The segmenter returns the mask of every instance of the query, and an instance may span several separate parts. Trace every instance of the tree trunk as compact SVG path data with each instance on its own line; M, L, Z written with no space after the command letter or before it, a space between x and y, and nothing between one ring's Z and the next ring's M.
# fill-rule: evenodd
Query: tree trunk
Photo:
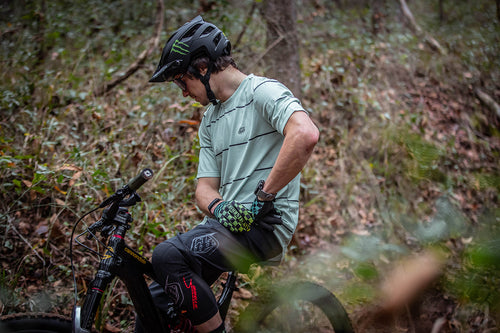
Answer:
M46 4L45 0L42 0L40 6L41 7L39 12L37 12L36 19L37 17L37 22L38 34L37 38L39 42L39 48L37 56L37 60L36 64L39 65L44 62L47 51L47 46L45 42L46 15Z
M444 15L443 0L439 0L439 19L441 23L444 21ZM499 1L500 1L500 0L497 0Z
M379 33L384 30L384 24L383 19L385 15L384 16L384 11L383 9L385 5L385 0L372 0L371 2L372 18L371 16L372 33L375 37Z
M500 0L496 0L496 9L497 19L500 23Z
M299 44L296 26L296 10L294 0L267 0L262 2L260 8L260 12L267 26L266 44L267 48L264 55L266 66L266 76L277 79L288 87L294 95L300 98L301 92L300 60L299 57Z

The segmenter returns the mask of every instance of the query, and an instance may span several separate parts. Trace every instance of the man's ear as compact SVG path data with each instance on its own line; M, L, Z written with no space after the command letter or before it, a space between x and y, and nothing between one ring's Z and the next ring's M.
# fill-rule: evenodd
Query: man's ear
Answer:
M207 66L205 64L201 64L199 68L199 72L203 77L207 72Z

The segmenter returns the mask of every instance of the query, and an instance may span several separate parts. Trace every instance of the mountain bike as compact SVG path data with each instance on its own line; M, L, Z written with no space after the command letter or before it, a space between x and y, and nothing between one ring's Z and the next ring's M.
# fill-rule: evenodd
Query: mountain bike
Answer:
M153 280L157 280L152 265L149 261L126 244L126 235L131 226L133 219L128 209L142 200L136 191L154 175L150 169L144 169L138 175L92 210L81 217L74 226L70 244L71 267L74 273L73 256L73 240L99 256L100 262L93 280L87 290L83 304L79 306L76 279L74 274L75 294L75 304L71 319L51 314L23 314L3 317L0 323L0 331L4 332L87 333L94 332L94 322L104 294L116 276L124 283L134 307L137 317L143 324L145 332L157 333L196 332L188 319L174 306L166 313L160 311L155 305L148 287L146 276ZM314 331L342 333L354 332L345 309L335 296L322 286L308 281L288 283L282 286L272 285L256 299L250 303L240 316L234 331L241 332L310 332ZM218 302L219 311L223 320L226 318L233 293L237 288L238 272L228 272ZM103 209L102 217L74 238L76 227L82 219L98 209ZM94 239L103 245L103 253L97 252L83 244L80 240L84 235L88 239Z

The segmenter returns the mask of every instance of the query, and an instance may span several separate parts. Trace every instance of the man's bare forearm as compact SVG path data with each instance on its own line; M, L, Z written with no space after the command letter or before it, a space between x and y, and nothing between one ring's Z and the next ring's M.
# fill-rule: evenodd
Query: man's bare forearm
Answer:
M220 178L199 178L198 183L196 189L195 195L197 206L206 214L213 217L212 213L208 211L208 206L214 199L219 198L223 199L218 191L220 182Z

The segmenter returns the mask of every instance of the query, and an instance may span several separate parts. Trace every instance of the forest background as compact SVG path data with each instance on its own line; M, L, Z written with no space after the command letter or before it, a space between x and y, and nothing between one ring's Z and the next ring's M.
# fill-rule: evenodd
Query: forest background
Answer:
M148 257L157 243L195 225L202 217L193 200L198 148L197 127L204 108L181 95L176 85L148 83L167 37L178 27L198 14L219 26L233 43L234 56L242 72L273 76L288 83L300 82L296 91L321 131L321 140L302 175L300 223L284 264L269 273L285 278L293 276L318 281L336 294L346 307L358 329L366 331L496 332L500 318L500 234L499 230L500 148L500 64L500 14L497 0L338 1L319 0L273 1L234 0L114 1L28 1L0 1L0 234L1 240L0 315L29 311L45 311L69 315L73 299L68 243L75 220L147 166L155 170L155 177L140 190L144 201L133 212L132 246ZM116 282L114 294L108 295L101 311L103 331L131 331L131 306L122 285ZM87 286L97 259L79 248L75 250L79 290ZM251 300L262 270L243 277L241 289L234 302L233 316ZM380 309L391 310L393 320L380 323L373 320ZM272 22L291 14L283 30L272 31ZM280 74L279 65L297 68ZM400 301L394 295L407 295Z

